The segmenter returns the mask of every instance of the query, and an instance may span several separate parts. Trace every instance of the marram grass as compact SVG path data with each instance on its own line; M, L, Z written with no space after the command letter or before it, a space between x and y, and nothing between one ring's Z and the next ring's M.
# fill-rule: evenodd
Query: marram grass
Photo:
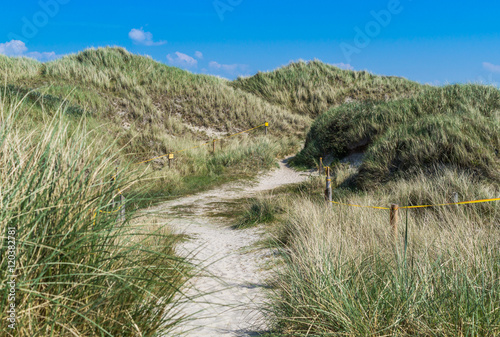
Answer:
M121 48L99 48L88 50L47 63L21 58L11 58L0 56L0 79L6 85L6 100L14 102L27 95L21 104L30 116L27 129L44 122L63 103L66 107L66 112L72 115L75 121L86 115L88 127L96 131L95 136L103 139L103 143L112 145L112 150L117 152L121 168L129 167L141 178L145 172L149 180L141 179L140 190L144 198L168 198L211 187L235 178L253 175L261 169L266 169L276 157L297 151L299 140L312 120L308 117L297 115L242 90L231 87L228 80L206 75L198 75L159 63L150 58L132 54ZM211 158L209 146L186 152L175 156L175 165L168 169L168 160L164 157L146 164L132 165L138 162L197 145L260 125L265 122L270 124L266 141L263 136L263 129L254 130L247 135L238 136L224 142L224 149L220 149L218 141L216 158Z
M116 157L94 132L86 130L84 121L70 128L64 111L57 112L50 122L28 130L24 128L25 110L16 110L16 105L7 105L3 99L0 103L0 203L0 237L2 244L0 254L0 277L2 281L0 292L2 336L148 336L167 335L171 328L183 320L176 313L176 303L184 299L178 290L188 278L188 263L174 255L177 238L165 230L151 231L136 221L132 222L136 212L130 206L137 198L136 194L127 192L135 180L128 174L122 171L114 181ZM11 279L7 267L6 241L9 227L16 228L16 291L15 295L16 311L15 329L7 328L7 310L8 302L6 280ZM125 192L127 212L123 220L118 213L103 213L98 211L113 212L118 207L111 202L117 198L118 189Z
M455 206L416 210L400 211L399 233L395 242L392 236L388 211L340 206L327 206L317 190L312 199L300 194L281 200L280 206L287 210L281 222L272 228L284 263L276 269L269 292L268 315L273 331L284 336L498 336L500 332L500 253L499 234L500 212L497 203ZM444 169L441 175L428 177L424 171L407 179L391 183L377 190L361 193L340 188L334 191L334 200L355 204L378 206L449 202L454 190L458 192L461 200L497 197L500 192L495 185L476 180L473 174ZM316 185L315 180L304 184L304 189ZM273 201L265 198L260 203Z
M294 163L299 165L314 166L320 157L329 157L335 162L350 154L363 152L365 156L359 172L354 179L358 187L370 189L392 180L423 170L435 171L436 167L453 167L474 172L477 177L500 183L500 91L493 87L468 84L469 85L453 85L437 88L429 88L417 96L389 102L369 102L349 104L334 108L319 116L313 124L307 136L305 147L295 158Z
M365 71L344 70L317 60L307 62L302 61L294 62L270 72L260 72L250 77L240 78L230 83L234 87L249 92L277 106L283 107L294 113L304 116L316 117L329 109L346 103L368 101L386 101L400 98L411 97L427 87L401 77L378 76Z

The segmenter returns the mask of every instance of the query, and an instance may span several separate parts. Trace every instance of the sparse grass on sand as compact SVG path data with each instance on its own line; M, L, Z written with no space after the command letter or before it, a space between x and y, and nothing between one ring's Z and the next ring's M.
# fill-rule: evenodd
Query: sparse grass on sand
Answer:
M275 238L274 247L280 250L284 264L276 268L269 296L268 316L274 332L284 336L497 336L500 332L500 226L500 213L497 203L491 203L401 211L396 246L391 235L388 211L335 205L328 207L323 198L323 178L315 178L292 189L274 196L280 201L278 207L286 211L279 216L280 222L267 226ZM341 188L334 190L334 200L362 205L385 206L395 202L401 205L451 202L454 191L458 192L461 200L498 197L500 191L497 186L479 182L473 175L446 169L441 175L430 177L422 172L409 178L388 184L376 191L364 192ZM267 209L276 202L266 196L252 206ZM338 176L350 177L350 171L346 171ZM258 206L268 202L266 207Z

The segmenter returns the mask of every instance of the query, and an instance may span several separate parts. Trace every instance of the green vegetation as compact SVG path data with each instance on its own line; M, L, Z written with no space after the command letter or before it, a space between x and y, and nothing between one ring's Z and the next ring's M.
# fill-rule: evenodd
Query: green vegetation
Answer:
M68 113L87 116L88 127L96 130L96 134L120 154L116 163L121 170L132 168L141 180L140 191L152 199L166 198L188 193L195 189L203 189L235 178L254 175L258 170L270 168L275 157L298 150L299 142L311 120L270 104L244 91L232 88L227 80L205 75L197 75L156 62L149 58L131 54L121 48L87 49L81 53L43 64L29 59L0 57L0 79L9 85L5 88L7 99L18 100L27 95L22 104L33 120L35 124L64 104ZM193 146L259 125L266 121L270 123L270 133L267 140L259 136L263 134L262 129L224 141L224 151L211 158L207 146L177 155L173 169L166 170L167 159L163 157L147 164L131 165L137 162Z
M391 235L388 211L335 205L328 208L323 198L324 178L314 177L305 183L275 191L252 204L275 204L285 212L268 228L275 238L273 248L280 250L284 264L277 268L269 291L270 301L267 308L273 333L284 336L497 336L500 332L500 267L500 251L498 243L500 216L497 203L493 203L411 210L400 213L399 232L396 246ZM393 203L404 205L408 203L443 203L452 201L453 192L458 192L461 200L497 197L500 193L498 186L479 181L474 175L444 168L439 176L428 176L423 171L409 178L391 182L376 190L361 193L348 188L338 187L334 192L334 200L362 205L383 206ZM337 167L337 176L348 180L353 170L346 165ZM345 186L343 179L339 178L336 185Z
M176 314L176 304L184 300L178 290L189 277L190 265L185 261L175 256L174 248L178 238L166 230L136 220L138 213L129 205L137 201L138 194L128 193L126 202L127 212L122 220L113 203L119 190L125 191L138 182L127 172L119 172L117 179L111 179L115 174L113 162L118 157L94 130L87 130L83 118L78 124L62 109L36 127L26 128L31 118L22 103L13 101L10 105L0 98L0 171L2 203L0 214L0 238L3 242L0 257L0 277L3 281L0 290L0 320L4 323L2 335L15 336L151 336L166 333L182 321ZM7 326L7 308L10 304L6 280L11 280L11 273L8 268L7 237L14 236L15 241L10 240L15 253L16 323L12 334Z
M284 336L493 336L500 334L500 247L498 243L500 215L497 202L467 205L416 209L400 212L399 233L395 242L390 229L388 211L336 205L326 206L323 198L324 178L314 177L304 184L285 188L250 202L247 212L240 221L247 224L266 223L268 218L273 218L272 224L266 227L274 237L273 248L280 250L284 264L276 269L270 291L269 316L273 333ZM380 101L355 102L332 108L317 118L309 131L304 148L293 161L296 166L315 167L320 156L331 162L334 200L342 203L371 206L439 204L453 202L453 195L457 192L460 201L494 198L500 196L500 114L500 93L496 88L476 85L454 85L438 88L425 88L417 95L388 102ZM362 165L358 167L339 161L348 155L364 153Z
M317 61L306 62L300 61L267 73L259 73L249 78L240 78L232 83L233 87L247 91L277 106L285 108L294 113L305 116L316 117L330 108L351 102L370 101L385 101L399 98L410 97L426 88L418 83L397 77L377 76L365 71L355 71L345 70Z
M68 335L137 336L168 335L171 328L183 322L176 312L178 302L186 300L179 291L191 275L193 267L175 255L175 245L180 239L139 212L140 207L236 179L248 178L275 165L275 158L296 151L314 117L304 148L293 161L296 166L313 167L320 156L332 162L335 201L374 206L447 203L456 192L461 201L497 197L500 192L500 92L496 88L473 85L457 85L435 88L402 79L340 69L317 61L293 63L281 69L230 82L216 77L192 74L130 53L120 48L99 48L86 51L44 64L29 59L0 57L0 78L4 84L0 98L1 239L5 241L8 227L16 227L18 309L18 334L22 336ZM274 334L292 336L417 336L494 336L500 334L500 247L498 242L500 217L497 203L410 210L403 217L395 246L384 210L324 205L322 176L251 200L243 211L229 213L240 215L236 228L244 228L263 223L275 237L274 246L281 251L284 263L275 271L268 309ZM265 123L270 122L270 134L264 137L262 128L217 143L213 154L209 145L177 153L171 168L165 156L142 164L137 162L195 146ZM127 214L123 220L113 203L119 190L126 197ZM340 162L345 156L364 153L364 160L359 168ZM7 279L5 247L0 259L0 278ZM7 293L3 287L0 304L7 307Z
M240 215L238 221L233 227L239 229L248 228L260 224L268 224L276 222L278 219L278 215L283 213L284 209L280 205L281 203L275 198L272 195L268 198L257 198L248 200L244 212Z
M321 157L331 156L334 161L356 152L365 152L365 158L355 179L358 186L366 188L423 170L433 172L441 170L443 166L452 166L462 170L474 172L477 176L500 183L500 91L492 87L473 85L454 85L438 88L428 89L416 97L381 103L374 102L350 104L331 109L316 119L308 134L305 147L295 159L295 164L311 166Z

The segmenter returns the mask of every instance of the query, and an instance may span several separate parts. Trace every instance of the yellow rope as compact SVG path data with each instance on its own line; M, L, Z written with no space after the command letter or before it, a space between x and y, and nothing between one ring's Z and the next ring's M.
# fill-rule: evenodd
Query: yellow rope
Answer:
M424 208L433 207L447 206L454 205L462 205L469 204L482 203L496 201L500 201L500 198L493 198L489 199L484 199L478 200L449 203L432 205L427 205L409 206L401 207L399 208L406 209Z
M123 203L117 210L108 212L106 211L101 210L94 212L93 217L93 225L95 228L96 220L97 213L112 214L116 213L122 209L123 207Z
M367 208L378 209L389 210L390 208L385 207L367 206L351 204L343 203L332 201L331 201L332 203L340 205L355 207Z
M500 201L500 198L491 198L489 199L483 199L470 201L466 201L453 203L448 203L432 205L425 205L409 206L399 207L399 209L411 209L422 208L437 207L455 205L463 205L468 204L483 203L495 201ZM366 206L358 205L343 203L332 201L332 203L340 205L342 205L354 207L359 207L377 209L389 210L391 208L384 207Z
M111 214L118 213L116 212L120 211L123 205L121 205L117 210L108 212L106 211L99 210L100 213Z

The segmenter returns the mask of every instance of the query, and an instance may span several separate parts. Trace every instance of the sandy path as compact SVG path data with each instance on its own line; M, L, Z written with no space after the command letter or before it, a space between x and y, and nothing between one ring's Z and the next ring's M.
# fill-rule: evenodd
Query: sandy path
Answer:
M243 182L228 184L213 190L175 200L158 206L155 210L168 217L168 222L177 232L189 235L192 239L182 243L178 253L192 257L195 251L194 262L199 263L204 267L205 273L191 281L187 294L193 297L201 293L206 293L183 305L180 311L186 315L192 315L194 319L177 328L173 335L213 337L222 336L257 336L258 332L267 330L259 305L263 300L263 287L266 274L261 268L262 264L270 256L270 252L262 251L244 251L261 238L264 230L257 228L241 230L233 230L221 219L206 216L207 212L214 211L217 206L213 203L253 196L259 192L272 189L282 185L301 182L307 179L308 173L299 173L286 166L286 160L282 160L279 169L261 176L256 183Z

